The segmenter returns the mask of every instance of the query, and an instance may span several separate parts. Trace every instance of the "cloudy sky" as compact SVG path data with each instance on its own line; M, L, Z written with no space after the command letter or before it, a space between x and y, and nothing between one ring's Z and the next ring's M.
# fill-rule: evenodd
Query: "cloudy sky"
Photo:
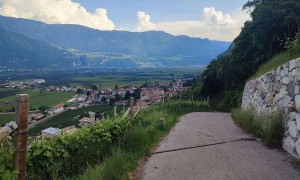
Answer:
M71 24L78 24L101 30L122 30L143 32L141 31L157 30L164 31L176 35L187 35L193 37L207 38L217 40L232 41L239 33L245 21L250 19L249 14L241 9L248 0L0 0L0 15L37 20L52 24L52 23Z

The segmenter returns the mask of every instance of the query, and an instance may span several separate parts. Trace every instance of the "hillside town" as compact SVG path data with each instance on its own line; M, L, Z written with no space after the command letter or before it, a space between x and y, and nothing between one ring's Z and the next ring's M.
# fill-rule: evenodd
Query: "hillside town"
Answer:
M57 91L75 93L75 94L69 101L60 103L36 113L29 115L29 123L31 128L65 111L78 109L101 104L105 104L117 107L120 107L124 109L129 106L129 101L130 97L134 97L135 101L135 105L133 106L133 110L137 110L148 106L153 103L158 103L163 102L177 94L189 88L191 78L187 79L175 79L170 82L145 82L144 84L132 85L118 85L116 84L114 88L101 88L97 85L93 84L89 86L76 86L72 87L62 86L45 86L46 81L43 79L36 79L28 81L7 81L0 85L0 87L5 88L28 89L43 91ZM96 112L89 112L86 116L79 119L77 127L73 126L61 129L50 127L42 130L42 138L51 138L60 133L74 131L76 128L92 124L97 120L100 120L102 116L97 115Z

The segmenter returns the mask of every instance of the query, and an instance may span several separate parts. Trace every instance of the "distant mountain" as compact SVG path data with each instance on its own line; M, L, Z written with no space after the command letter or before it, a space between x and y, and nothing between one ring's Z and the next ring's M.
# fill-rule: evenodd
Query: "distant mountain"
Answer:
M66 66L70 67L79 60L76 57L67 51L63 51L54 47L43 42L28 38L22 35L6 31L7 30L0 29L0 66L4 67L13 68L28 68L35 69L49 67L54 67L52 68Z
M52 24L47 24L37 21L0 16L0 27L8 31L23 35L36 40L41 41L59 48L68 50L79 58L85 62L79 65L95 67L121 67L125 66L136 67L140 66L144 67L151 66L181 66L204 65L208 64L210 60L227 49L230 44L229 42L215 41L211 41L207 39L193 38L186 36L175 36L159 31L137 32L115 31L101 31L78 25Z

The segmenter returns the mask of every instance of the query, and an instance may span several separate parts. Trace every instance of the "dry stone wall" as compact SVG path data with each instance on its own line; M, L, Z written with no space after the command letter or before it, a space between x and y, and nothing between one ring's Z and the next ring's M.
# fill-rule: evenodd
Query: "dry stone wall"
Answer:
M281 109L285 110L284 120L285 128L285 132L283 142L283 148L296 157L300 158L300 57L287 63L277 68L254 80L249 81L245 86L243 95L242 104L242 109L253 107L255 109L256 113L271 112Z

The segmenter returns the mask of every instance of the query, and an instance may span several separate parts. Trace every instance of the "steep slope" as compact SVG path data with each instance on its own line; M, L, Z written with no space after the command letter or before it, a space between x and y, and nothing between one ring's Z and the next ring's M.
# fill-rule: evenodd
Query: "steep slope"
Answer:
M279 62L285 62L290 57L297 56L300 51L300 33L299 29L300 25L300 0L287 0L283 1L279 0L250 0L244 5L244 9L250 9L252 20L245 22L244 26L240 34L233 42L233 44L228 51L220 56L209 64L203 73L199 83L201 87L197 89L197 93L198 97L212 97L211 102L215 104L219 109L230 111L232 107L236 107L240 106L241 100L242 90L248 78L255 74L260 67L265 63L270 61L277 54L281 52L288 55L286 56L279 56Z
M80 55L84 54L89 60L89 53L96 53L103 52L118 53L117 58L122 58L126 55L135 56L132 58L126 59L136 64L149 63L156 64L161 66L178 65L186 64L189 65L204 65L209 63L211 59L215 57L220 53L227 49L230 44L229 42L215 41L211 41L207 39L193 38L186 36L175 36L162 32L157 31L139 32L113 31L101 31L77 25L47 24L41 22L23 19L0 16L0 27L4 28L8 31L14 32L38 40L43 41L52 45L66 49L73 49L78 50L77 54ZM106 58L102 59L97 56L91 60L107 60ZM110 59L116 57L114 56L107 58Z
M33 69L49 67L60 67L58 68L67 67L71 67L74 62L78 61L75 56L71 55L71 54L51 46L43 42L37 41L21 35L0 29L0 66L11 68L28 68Z

